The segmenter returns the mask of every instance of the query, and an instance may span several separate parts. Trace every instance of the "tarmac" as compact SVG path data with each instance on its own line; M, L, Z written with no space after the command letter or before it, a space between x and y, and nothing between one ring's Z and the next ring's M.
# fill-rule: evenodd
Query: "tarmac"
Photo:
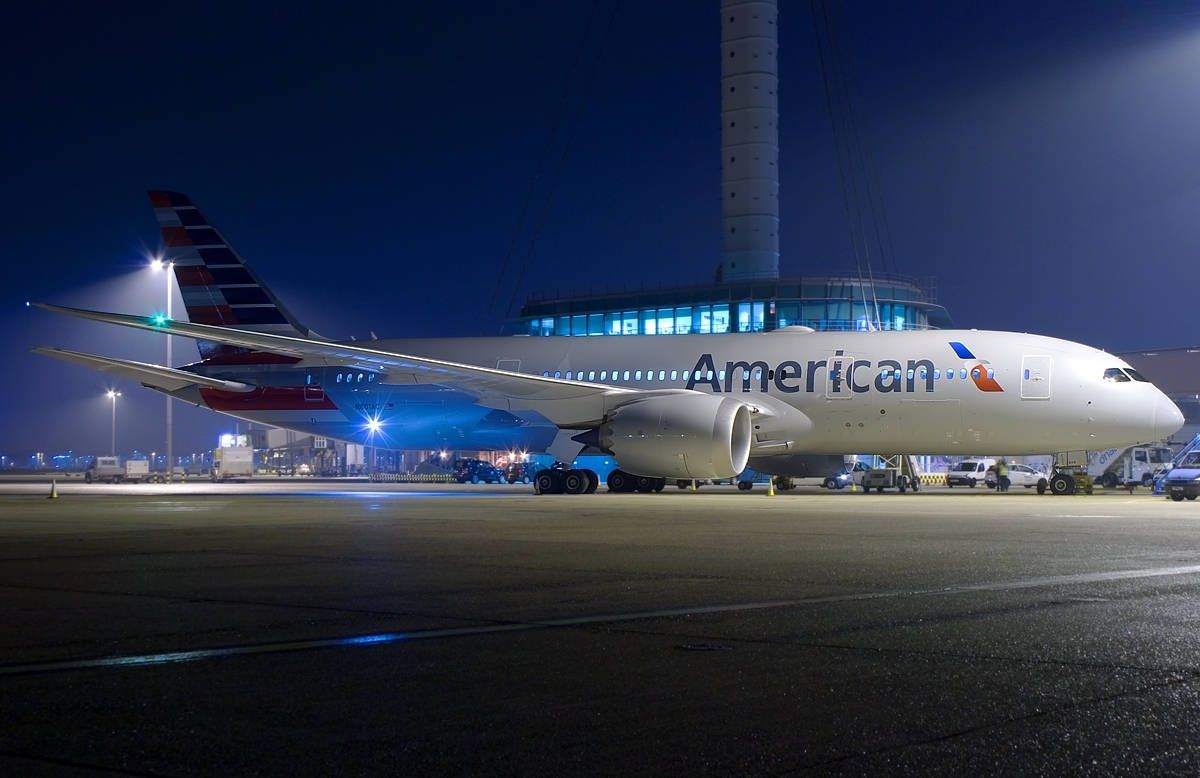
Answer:
M1200 502L1175 503L1141 490L1065 497L959 489L877 494L802 489L769 496L724 487L650 494L532 495L529 487L270 482L131 486L59 484L57 499L47 499L48 484L0 484L0 772L6 775L203 776L266 775L857 774L1196 775L1200 765Z

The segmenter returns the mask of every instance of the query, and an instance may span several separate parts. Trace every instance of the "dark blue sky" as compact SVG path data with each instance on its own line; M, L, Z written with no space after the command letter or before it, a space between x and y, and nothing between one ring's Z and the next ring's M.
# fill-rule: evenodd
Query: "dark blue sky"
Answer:
M719 257L719 21L717 0L624 1L609 27L611 3L538 1L444 4L66 4L10 10L2 35L3 231L4 414L0 452L108 449L109 409L106 377L26 353L33 345L58 345L154 362L164 358L160 339L23 309L26 299L132 312L161 308L162 281L140 267L159 239L145 189L186 191L306 324L329 336L472 334L496 332L526 257L530 230L501 274L527 190L556 119L560 128L532 210L546 212L517 295L670 285L710 279ZM903 275L935 279L938 297L962 327L1029 330L1116 350L1194 344L1193 303L1200 278L1200 17L1191 2L1022 2L1010 3L854 3L840 12L844 56L852 56L861 96L859 126L875 159L894 251L891 263ZM791 276L849 270L853 265L808 3L781 0L781 273ZM118 447L162 448L162 396L120 381ZM207 448L230 421L205 410L177 413L176 451ZM176 363L194 359L191 343L177 342ZM570 149L558 165L571 126Z

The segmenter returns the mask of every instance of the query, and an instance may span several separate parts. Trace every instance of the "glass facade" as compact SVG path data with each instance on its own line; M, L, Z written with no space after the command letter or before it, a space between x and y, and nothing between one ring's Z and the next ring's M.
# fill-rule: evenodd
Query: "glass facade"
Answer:
M606 296L531 300L524 305L520 318L505 326L506 333L551 336L719 334L768 331L797 324L817 330L895 330L948 328L954 326L944 308L931 301L931 295L913 281L894 279L876 282L873 286L852 278L812 279L715 285Z

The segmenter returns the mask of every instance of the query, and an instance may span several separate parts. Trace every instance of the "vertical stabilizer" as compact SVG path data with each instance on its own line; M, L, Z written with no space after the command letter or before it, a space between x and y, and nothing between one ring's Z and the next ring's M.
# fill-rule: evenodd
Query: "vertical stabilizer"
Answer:
M174 263L174 270L189 321L197 323L309 338L317 337L293 317L185 194L174 192L153 190L148 193L159 224L165 246L164 261ZM209 360L250 354L248 350L199 340L198 344L202 358Z

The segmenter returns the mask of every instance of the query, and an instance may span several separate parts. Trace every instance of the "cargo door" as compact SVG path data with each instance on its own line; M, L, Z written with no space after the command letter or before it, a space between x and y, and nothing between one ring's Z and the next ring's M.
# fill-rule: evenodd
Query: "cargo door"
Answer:
M1020 399L1049 399L1051 395L1050 381L1051 373L1051 358L1047 356L1035 356L1027 355L1022 358L1022 368L1020 390Z

